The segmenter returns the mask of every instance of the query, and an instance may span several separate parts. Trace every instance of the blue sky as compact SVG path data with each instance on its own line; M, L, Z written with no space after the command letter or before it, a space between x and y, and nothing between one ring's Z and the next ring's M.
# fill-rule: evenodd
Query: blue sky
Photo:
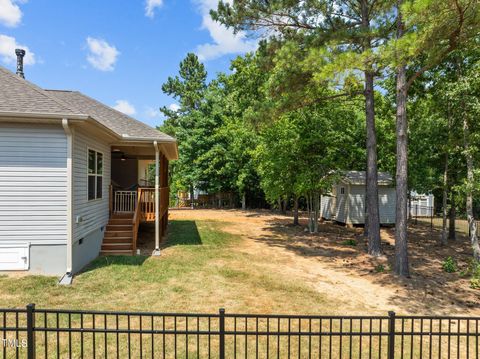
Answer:
M211 78L219 71L228 71L230 60L238 55L255 48L256 42L240 34L236 35L210 19L208 12L210 8L215 7L217 0L27 0L0 0L0 64L15 71L14 47L22 47L27 49L25 73L27 79L44 88L78 90L153 126L160 124L163 120L158 110L160 106L174 104L174 100L162 93L161 86L168 77L177 73L179 63L188 52L194 52L203 60Z

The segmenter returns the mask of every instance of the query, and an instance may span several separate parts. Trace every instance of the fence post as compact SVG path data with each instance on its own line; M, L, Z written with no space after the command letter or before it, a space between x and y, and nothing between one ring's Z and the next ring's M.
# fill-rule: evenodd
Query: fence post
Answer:
M35 304L28 304L26 308L27 310L27 358L30 359L35 359L35 335L34 331L35 327Z
M220 314L219 321L219 358L221 359L225 359L225 310L226 309L222 308L219 311L219 316Z
M396 317L395 312L391 311L388 314L389 318L388 327L388 333L389 337L388 342L388 354L387 358L390 359L394 359L395 353L395 321Z

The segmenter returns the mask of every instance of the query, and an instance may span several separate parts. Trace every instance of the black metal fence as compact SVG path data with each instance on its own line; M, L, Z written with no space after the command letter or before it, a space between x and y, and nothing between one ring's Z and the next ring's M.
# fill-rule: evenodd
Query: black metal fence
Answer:
M194 314L111 312L36 309L34 305L28 305L26 309L0 309L0 348L3 358L207 358L371 358L379 359L410 358L479 358L480 317L397 316L391 311L388 316L309 316L230 314L221 309L218 314Z

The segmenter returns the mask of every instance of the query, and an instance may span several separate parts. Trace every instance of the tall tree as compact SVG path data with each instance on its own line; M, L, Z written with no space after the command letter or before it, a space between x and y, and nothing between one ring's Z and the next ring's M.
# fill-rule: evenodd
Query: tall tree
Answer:
M169 77L162 87L163 92L171 96L179 102L179 109L175 110L165 107L160 109L167 118L161 128L165 132L176 136L179 143L179 151L181 155L179 159L175 164L173 187L177 189L185 189L190 190L193 199L193 187L198 184L198 171L196 170L195 161L201 151L205 149L205 141L204 132L208 129L200 127L198 121L204 118L199 111L201 106L205 99L205 95L207 90L207 73L204 66L195 54L189 53L186 57L180 64L179 74L174 77Z
M364 97L367 135L367 184L366 188L367 208L367 223L369 243L368 249L370 254L376 256L381 254L380 228L378 202L377 143L375 121L374 80L379 69L375 50L387 36L389 29L389 1L367 0L350 1L346 0L309 0L305 1L265 0L236 0L232 2L220 2L217 10L211 12L213 18L238 31L244 30L249 31L272 31L284 40L299 43L302 48L313 48L309 60L311 66L315 61L323 66L325 57L330 57L329 62L331 72L343 73L347 70L352 76L360 69L363 73L363 86L362 93ZM309 76L314 80L322 75L323 70ZM353 78L351 76L340 75L343 80ZM328 50L319 53L326 45ZM292 67L291 61L288 65Z
M409 276L408 254L407 247L407 236L408 160L407 154L408 138L407 105L408 90L415 80L429 70L441 63L448 54L477 36L480 28L480 3L476 0L412 0L408 1L398 0L396 9L397 15L397 36L392 42L393 48L392 52L397 84L397 124L396 128L397 144L396 193L395 273L402 276ZM419 58L423 59L423 65L415 67Z
M466 169L466 177L463 184L457 186L465 194L466 211L469 228L469 233L474 259L480 262L480 246L477 234L477 224L474 211L474 195L480 194L480 187L478 184L478 162L480 154L478 150L480 144L479 140L480 128L477 120L480 115L480 54L477 49L468 51L457 51L450 58L452 62L450 73L441 80L440 84L443 90L443 95L444 101L448 101L453 107L452 114L462 131L462 142L463 148L462 155L464 156Z

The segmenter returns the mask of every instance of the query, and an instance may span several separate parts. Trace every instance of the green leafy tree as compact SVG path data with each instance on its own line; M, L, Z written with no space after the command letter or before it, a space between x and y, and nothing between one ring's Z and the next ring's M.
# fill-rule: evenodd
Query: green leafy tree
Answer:
M220 2L217 10L211 13L213 18L238 31L272 31L279 35L272 41L275 46L282 42L276 61L276 69L271 93L275 91L283 102L287 98L292 106L300 106L323 97L321 92L326 86L318 86L317 82L325 83L329 79L334 79L335 85L342 87L347 94L358 93L364 94L366 123L367 171L367 223L369 243L369 254L380 255L381 249L378 198L377 141L375 124L374 85L375 78L381 69L376 49L388 36L391 27L389 21L392 2L372 0L344 1L318 0L296 1L275 0L271 1L236 0L232 2ZM358 71L363 72L363 86L359 85ZM334 97L346 95L335 93Z
M168 78L162 89L166 94L170 95L179 102L180 106L178 110L172 110L166 107L160 109L166 117L166 119L161 127L162 130L176 137L179 144L179 151L181 155L172 167L174 189L190 190L193 196L193 189L197 184L199 180L199 172L195 165L195 161L199 153L205 150L205 134L208 130L208 126L201 122L204 118L199 110L204 100L207 89L207 73L203 64L200 63L196 55L192 54L188 54L184 60L180 63L179 75Z
M361 113L356 105L345 101L338 100L320 105L314 105L283 114L278 120L261 130L260 143L256 151L256 158L262 186L266 194L268 200L274 203L279 198L301 197L305 198L309 215L309 228L311 232L317 232L319 215L320 195L330 191L332 183L338 178L340 171L351 166L365 156L363 142L358 140L362 135L364 129Z
M480 24L480 3L475 0L412 0L408 1L398 0L396 9L397 17L397 35L385 48L383 52L386 58L390 58L396 73L396 97L397 115L396 126L397 148L396 187L395 273L402 276L409 276L407 235L408 205L408 162L407 149L408 137L407 104L408 91L416 79L445 60L446 56L456 49L465 45L479 34ZM418 60L422 63L419 67Z

